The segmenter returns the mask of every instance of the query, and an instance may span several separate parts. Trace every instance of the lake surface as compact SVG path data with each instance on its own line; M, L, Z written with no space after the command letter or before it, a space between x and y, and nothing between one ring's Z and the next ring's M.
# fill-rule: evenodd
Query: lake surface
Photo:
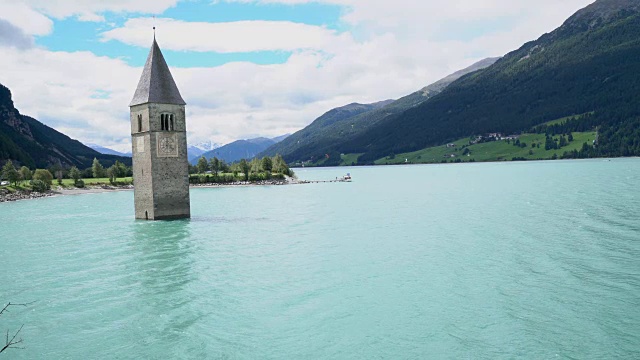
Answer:
M456 359L567 358L577 359L640 358L640 159L320 169L296 169L300 179L332 179L351 171L353 183L237 188L191 189L192 219L187 221L149 222L133 220L133 192L91 194L0 204L0 302L35 302L0 316L0 330L15 329L23 324L24 350L11 350L0 358L23 359L165 359L172 358L273 359L411 359L434 358Z

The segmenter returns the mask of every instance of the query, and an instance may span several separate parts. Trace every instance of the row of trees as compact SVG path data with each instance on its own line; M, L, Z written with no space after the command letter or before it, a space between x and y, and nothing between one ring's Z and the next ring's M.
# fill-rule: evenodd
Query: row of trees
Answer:
M49 190L51 187L53 176L50 171L43 169L37 169L33 172L25 166L23 166L19 169L15 168L11 160L8 160L3 167L1 172L2 178L9 182L15 186L28 181L31 185L34 191L43 192Z
M45 191L50 189L54 178L62 185L63 178L73 179L75 187L84 187L84 179L91 178L108 178L112 184L116 183L118 178L132 176L132 168L118 161L113 165L105 169L98 159L94 159L91 167L83 170L74 166L68 169L64 169L60 166L54 166L49 169L38 169L32 172L28 167L24 166L17 170L10 160L4 165L0 174L2 178L16 186L22 183L29 181L35 191ZM255 158L250 161L243 159L239 162L230 165L215 157L208 161L202 156L196 166L190 166L190 174L201 174L205 175L211 172L214 182L228 182L240 179L247 181L267 180L276 177L293 176L293 173L280 154L273 157L265 157L261 159Z
M627 108L622 107L608 112L595 112L571 118L558 124L539 126L533 129L534 132L547 134L547 138L560 134L557 144L561 149L561 142L573 142L572 132L597 131L597 141L594 146L588 145L579 150L568 152L562 155L563 158L582 158L605 157L634 156L640 156L640 116ZM553 143L549 143L549 148L555 148ZM561 140L566 135L566 141Z
M599 116L596 116L595 112L591 112L582 115L570 117L559 123L547 124L538 125L529 130L530 133L545 134L548 136L554 137L557 135L569 134L573 132L585 132L592 131L599 126L602 120Z
M54 178L55 177L61 186L63 178L73 179L75 187L84 187L84 183L83 179L90 178L108 178L111 183L116 183L118 178L126 177L132 175L132 169L124 164L118 161L113 165L105 169L97 159L94 159L92 167L82 170L74 166L68 169L64 169L59 165L55 165L48 169L37 169L33 171L24 165L18 169L14 166L11 160L7 160L0 173L0 177L14 186L18 186L27 182L31 185L34 191L45 191L50 189Z
M117 182L117 178L132 176L132 168L127 166L121 162L117 161L109 168L105 169L99 161L95 157L92 164L90 173L92 178L108 178L111 183ZM88 172L88 168L85 172Z
M230 169L229 165L223 160L221 160L216 157L211 158L209 161L202 155L195 166L190 166L190 174L204 174L210 171L216 176L220 173L229 173Z
M240 179L246 181L252 181L267 180L276 177L284 178L284 176L292 176L294 175L280 154L273 157L264 157L261 159L255 158L249 161L244 159L230 165L215 157L207 161L206 157L201 157L198 161L196 165L190 168L190 173L195 174L204 175L210 172L213 176L213 179L209 178L202 181L225 182L234 181ZM242 173L242 177L238 176Z
M574 140L573 136L570 132L568 136L562 135L558 138L554 138L550 135L546 135L545 142L545 150L558 149L560 149L566 146L571 142Z
M15 186L17 186L19 182L31 180L32 176L31 170L27 166L22 166L18 171L14 166L10 159L2 168L2 178L9 182Z

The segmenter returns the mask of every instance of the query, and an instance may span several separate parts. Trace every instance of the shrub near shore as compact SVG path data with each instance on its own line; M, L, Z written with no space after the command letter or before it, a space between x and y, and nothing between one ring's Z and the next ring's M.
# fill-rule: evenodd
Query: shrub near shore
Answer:
M214 184L234 184L238 185L255 184L284 184L289 182L287 178L295 176L281 156L278 155L272 158L266 157L261 159L245 160L229 165L215 158L208 162L202 159L197 166L190 167L189 183L193 185ZM56 189L93 188L132 188L134 180L130 175L131 169L119 163L105 170L96 158L92 167L82 171L74 167L67 170L53 169L57 180ZM41 193L46 193L51 190L54 178L53 173L46 169L38 169L33 172L24 166L19 172L9 161L4 167L2 174L4 178L11 179L11 183L5 186L0 186L1 196L12 194L20 198L30 198L32 192Z
M292 177L296 176L279 154L274 157L265 157L261 159L255 158L250 161L244 159L230 166L215 157L208 161L203 157L200 158L196 166L190 166L190 176L189 180L190 184L216 184L249 183L261 183L270 181L281 182L285 181L287 176Z
M248 180L245 180L245 175L241 172L236 175L232 174L220 174L216 176L208 174L191 174L189 180L190 184L218 184L251 183L257 183L269 181L280 182L286 181L286 176L282 174L270 174L266 173L250 174Z

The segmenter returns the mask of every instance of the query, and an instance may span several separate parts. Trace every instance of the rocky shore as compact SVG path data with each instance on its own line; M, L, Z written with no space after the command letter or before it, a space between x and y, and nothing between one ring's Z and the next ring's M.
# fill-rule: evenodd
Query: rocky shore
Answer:
M55 186L54 189L44 193L40 193L28 191L22 191L10 192L5 189L0 189L0 203L5 202L34 199L60 195L77 195L117 191L134 190L134 185L90 185L84 188L80 188L70 187L66 188L59 186ZM337 182L350 182L350 180L343 179L314 181L302 180L288 177L282 180L274 179L255 182L243 181L239 181L228 183L214 183L190 184L190 188L208 188L231 187L256 186L275 186L301 184L334 183Z
M244 181L239 181L228 183L214 183L192 184L189 186L193 187L220 187L243 186L273 186L293 184L298 182L291 180L265 180L263 181L254 182Z
M16 201L23 200L35 199L53 196L57 194L52 191L48 191L44 193L35 192L27 191L22 191L10 192L7 190L0 190L0 203Z
M5 189L0 189L0 203L41 198L62 195L79 195L114 191L133 190L134 186L132 185L115 186L111 185L96 185L83 188L74 188L76 187L65 188L58 186L52 190L42 193L27 191L21 191L11 192ZM274 186L305 183L289 178L285 180L268 180L256 182L240 181L229 183L219 184L215 183L195 184L191 184L190 187L195 188L229 187L242 186Z
M77 195L84 194L99 193L113 191L133 190L134 189L133 185L120 185L116 186L112 185L93 185L82 188L77 188L73 187L69 188L65 188L59 187L55 190L56 194L63 195Z
M65 188L58 186L53 189L43 193L36 192L25 190L11 192L5 189L0 189L0 203L35 199L61 195L74 195L96 193L110 191L129 190L133 190L133 185L118 186L104 185L99 186L89 186L85 188L77 188L73 187L69 188Z

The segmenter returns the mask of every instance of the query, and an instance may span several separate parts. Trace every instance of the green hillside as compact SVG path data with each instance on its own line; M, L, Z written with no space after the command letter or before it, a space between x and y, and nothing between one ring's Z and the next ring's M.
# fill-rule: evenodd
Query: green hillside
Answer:
M280 153L287 161L303 161L311 159L320 159L324 164L326 154L335 151L334 144L347 141L372 128L385 119L401 113L426 101L430 98L438 94L450 84L461 77L476 70L485 68L496 62L499 58L488 58L474 64L469 67L454 73L422 89L395 101L385 101L369 105L353 104L331 110L316 120L306 128L294 134L282 142L271 147L258 156L273 156ZM336 161L330 161L332 165Z
M590 121L592 114L587 113L550 121L532 128L528 133L516 135L502 135L502 137L516 137L516 139L503 139L499 140L478 135L456 140L446 145L430 147L417 151L391 155L375 160L374 165L422 164L468 162L524 161L529 160L545 160L586 157L596 151L595 140L602 137L595 131L565 131L569 128L577 128L576 124L581 124L581 130L594 128ZM341 154L341 166L349 166L360 165L357 160L362 154ZM319 166L321 164L307 164Z
M79 142L49 127L30 117L22 115L14 106L9 89L0 84L0 164L9 159L19 165L24 165L31 168L44 168L57 164L68 167L76 165L81 168L90 167L94 158L98 158L104 166L110 166L117 160L131 166L131 158L122 157L111 155L103 155Z
M591 157L640 156L640 60L640 2L632 0L600 0L578 12L556 30L511 52L491 66L461 77L438 94L418 104L400 112L390 114L353 136L333 139L327 147L302 149L294 156L286 157L291 162L302 161L325 165L345 163L340 154L362 154L352 163L365 164L380 163L380 159L439 146L476 135L498 132L505 134L527 133L540 124L578 114L590 114L582 121L570 121L546 125L559 133L586 133L599 132L599 146L588 151L579 152L578 156Z
M368 163L389 155L414 151L431 146L441 145L467 136L492 132L519 133L541 123L573 114L592 112L592 124L602 127L603 132L622 135L616 130L631 123L636 123L640 114L640 21L638 1L600 0L576 14L557 30L509 54L490 67L462 78L428 101L378 125L347 144L335 144L344 153L364 153L358 161ZM606 140L620 143L619 139L607 137L594 156L619 156L640 154L636 139L625 150L607 146Z
M375 160L375 165L385 165L409 163L413 164L426 163L461 162L474 162L528 160L540 160L561 159L565 153L570 153L581 150L586 143L591 148L596 136L596 132L577 132L572 134L573 140L566 145L558 149L545 149L546 134L523 134L518 139L518 146L514 140L503 140L469 145L470 138L461 139L452 143L455 147L441 146L429 148L414 152L395 155ZM554 139L559 140L560 136L555 136Z
M349 132L354 131L359 128L351 120L361 115L384 107L392 101L384 101L372 104L358 104L356 103L333 109L324 114L308 126L285 139L281 142L271 146L257 156L259 157L272 156L279 154L290 159L297 158L305 158L316 153L320 154L326 146L326 142L335 142L345 131Z

